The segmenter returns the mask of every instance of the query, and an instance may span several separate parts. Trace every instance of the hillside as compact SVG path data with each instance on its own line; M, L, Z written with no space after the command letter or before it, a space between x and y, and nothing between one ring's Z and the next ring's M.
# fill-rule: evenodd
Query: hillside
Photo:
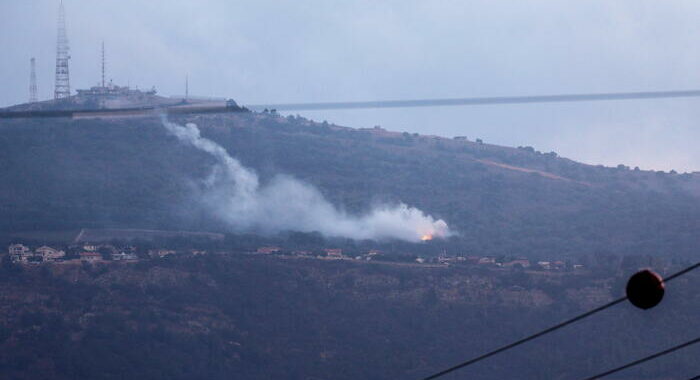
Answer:
M222 145L246 166L256 170L264 183L281 172L315 185L334 204L356 214L367 210L377 202L405 202L446 221L459 234L449 239L449 250L495 255L560 256L604 253L665 255L691 257L700 242L700 175L667 173L590 166L528 148L506 148L477 142L370 129L353 129L265 113L238 113L174 118L174 122L196 122L204 135ZM207 212L198 196L200 183L210 174L212 158L169 135L157 119L88 119L0 120L0 207L3 211L0 229L6 234L19 231L46 230L68 230L105 227L230 232L230 228Z
M333 379L417 379L606 302L620 294L629 269L615 275L540 274L517 271L485 271L478 268L414 268L343 261L290 259L230 254L168 259L133 264L12 266L6 259L0 267L0 379ZM666 299L655 309L643 312L626 303L522 347L466 369L448 378L495 379L580 379L697 336L696 311L699 298L693 287L700 278L694 273L670 285ZM673 355L624 372L618 379L657 380L686 377L698 373L698 347L691 347Z

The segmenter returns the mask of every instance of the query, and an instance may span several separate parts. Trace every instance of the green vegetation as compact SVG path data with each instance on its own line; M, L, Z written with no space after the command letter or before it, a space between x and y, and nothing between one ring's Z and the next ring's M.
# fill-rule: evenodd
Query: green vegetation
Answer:
M394 265L236 255L164 259L133 264L26 266L14 266L3 260L0 271L0 378L15 379L121 379L125 378L152 379L307 379L312 378L361 379L415 378L513 340L620 296L628 270L611 274L549 274L515 271L482 271L477 268L417 268ZM645 312L626 304L464 371L462 375L471 379L507 379L580 378L697 336L696 311L700 297L694 289L700 278L695 272L670 285L666 299L656 308ZM673 356L626 372L626 378L659 379L696 373L698 348L690 348Z
M318 187L329 200L352 212L360 213L376 202L405 202L445 220L460 234L444 243L451 253L540 257L578 257L585 254L636 254L693 257L700 240L699 176L590 166L558 157L555 153L542 154L529 147L515 149L465 141L387 132L380 128L357 130L274 114L241 113L237 114L199 116L177 120L197 122L205 135L223 145L244 164L257 170L264 182L279 173L291 174ZM3 211L0 228L3 232L111 227L169 229L227 232L227 227L204 211L197 193L200 182L210 171L211 159L167 135L157 119L125 119L117 120L0 120L0 207Z

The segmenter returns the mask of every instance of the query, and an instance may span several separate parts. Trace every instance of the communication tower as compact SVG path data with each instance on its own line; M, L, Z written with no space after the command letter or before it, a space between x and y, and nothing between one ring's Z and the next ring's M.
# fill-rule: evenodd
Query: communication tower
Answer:
M36 76L35 59L33 56L30 60L30 72L29 101L30 103L34 103L38 101L37 90Z
M70 54L66 30L65 13L64 7L62 1L59 7L56 54L55 87L54 98L57 99L68 98L70 94L69 65Z
M102 42L101 51L101 87L105 88L105 53L104 42Z

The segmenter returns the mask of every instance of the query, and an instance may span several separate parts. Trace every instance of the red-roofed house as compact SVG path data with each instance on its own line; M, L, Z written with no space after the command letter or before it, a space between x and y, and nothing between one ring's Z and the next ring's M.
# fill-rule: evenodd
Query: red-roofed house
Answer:
M270 247L261 247L257 249L256 253L263 254L269 254L281 251L281 248L273 246L268 246Z
M343 257L342 253L342 249L324 249L324 251L326 254L328 258L341 258Z

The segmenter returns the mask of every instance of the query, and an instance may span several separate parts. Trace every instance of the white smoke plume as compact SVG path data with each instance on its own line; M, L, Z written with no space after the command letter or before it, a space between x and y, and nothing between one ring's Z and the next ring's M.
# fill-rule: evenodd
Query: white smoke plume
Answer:
M451 233L444 220L437 220L418 209L404 204L376 207L368 213L360 216L351 215L337 208L327 201L315 187L288 176L278 175L262 187L257 174L244 166L217 143L201 136L200 131L195 124L189 123L183 126L169 121L163 116L162 121L165 128L181 141L213 156L218 161L204 184L204 200L217 216L237 230L260 230L268 232L276 232L288 230L306 232L318 231L325 236L358 239L398 239L408 241L417 241L435 237L448 237Z

